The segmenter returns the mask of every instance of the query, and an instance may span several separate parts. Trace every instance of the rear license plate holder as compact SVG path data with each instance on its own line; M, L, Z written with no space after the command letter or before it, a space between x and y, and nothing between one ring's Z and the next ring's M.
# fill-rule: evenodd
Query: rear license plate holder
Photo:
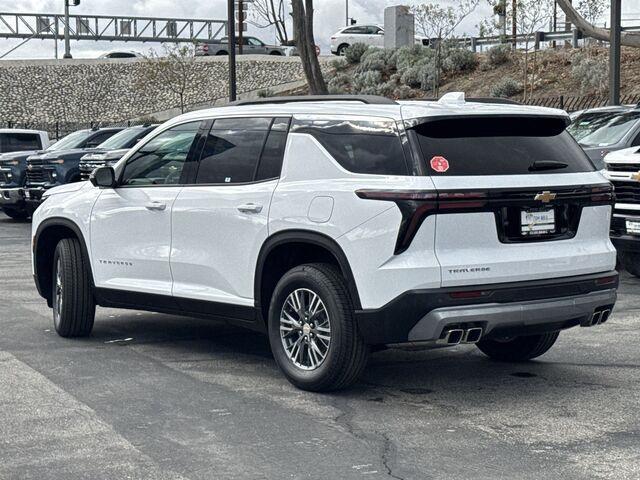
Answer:
M556 233L555 210L552 208L548 209L523 209L521 212L521 235L526 237L547 235Z

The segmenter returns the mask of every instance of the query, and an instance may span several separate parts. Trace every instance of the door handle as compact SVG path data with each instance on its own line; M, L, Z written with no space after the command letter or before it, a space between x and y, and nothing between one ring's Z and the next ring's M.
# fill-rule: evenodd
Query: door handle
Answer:
M159 202L157 201L153 201L155 202L150 202L145 205L145 208L149 210L156 211L164 211L166 208L166 203Z
M243 213L260 213L262 210L263 206L258 204L250 203L246 203L248 204L244 204L237 207L238 211L242 212Z

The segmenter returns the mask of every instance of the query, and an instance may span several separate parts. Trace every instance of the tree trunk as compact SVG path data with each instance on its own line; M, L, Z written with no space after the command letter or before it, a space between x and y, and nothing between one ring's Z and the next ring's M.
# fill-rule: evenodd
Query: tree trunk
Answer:
M602 28L596 27L583 18L571 4L569 0L557 0L558 4L564 12L568 20L587 36L600 40L605 41L610 41L610 30ZM640 48L640 34L627 32L622 32L621 37L621 44L625 46L637 47Z
M302 63L303 68L311 94L316 95L323 95L328 93L327 87L325 83L315 49L315 43L313 33L313 0L305 0L305 4L300 0L292 0L292 10L294 33L296 44Z

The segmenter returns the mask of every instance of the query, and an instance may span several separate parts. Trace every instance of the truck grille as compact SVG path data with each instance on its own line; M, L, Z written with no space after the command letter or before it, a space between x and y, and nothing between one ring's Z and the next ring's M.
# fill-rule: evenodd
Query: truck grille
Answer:
M10 183L8 178L5 172L0 172L0 184L5 184Z
M640 182L630 182L612 181L615 188L616 203L632 203L640 204Z
M47 176L42 168L32 168L31 170L27 170L27 183L44 183L48 180Z
M620 172L637 172L640 170L640 166L637 164L614 164L611 163L607 164L607 170L611 171Z

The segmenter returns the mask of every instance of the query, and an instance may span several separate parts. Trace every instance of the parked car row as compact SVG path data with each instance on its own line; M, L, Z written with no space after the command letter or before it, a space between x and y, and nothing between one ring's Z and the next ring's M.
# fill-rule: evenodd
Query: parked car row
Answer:
M0 146L3 137L22 135L20 144L14 142L10 148L15 150L0 154L0 206L5 214L15 219L27 219L41 202L43 193L52 187L87 179L92 170L99 166L113 164L141 139L154 129L156 125L144 125L129 128L115 127L80 130L70 134L50 146L46 132L28 130L0 130Z

